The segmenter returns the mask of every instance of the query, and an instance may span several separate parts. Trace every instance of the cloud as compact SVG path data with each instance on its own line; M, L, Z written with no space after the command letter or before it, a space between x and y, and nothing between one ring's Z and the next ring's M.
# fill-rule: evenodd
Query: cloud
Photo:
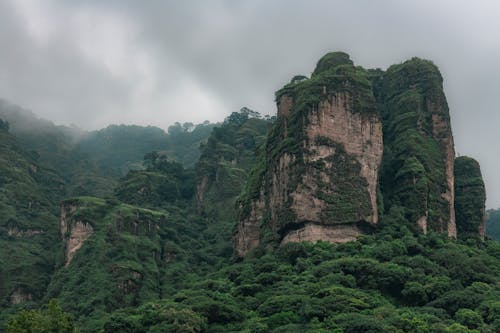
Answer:
M42 116L61 123L75 123L91 129L114 123L154 124L164 128L176 121L220 120L243 105L267 114L274 114L274 92L296 74L310 74L320 56L329 50L344 50L350 53L355 62L365 67L386 67L414 56L429 58L440 67L445 79L445 88L450 106L457 151L480 159L488 189L488 206L500 206L500 174L495 171L500 159L498 152L500 114L497 97L500 86L500 21L496 18L500 10L500 3L494 0L464 1L337 0L235 1L229 0L193 1L51 1L12 0L0 2L0 96L31 109Z

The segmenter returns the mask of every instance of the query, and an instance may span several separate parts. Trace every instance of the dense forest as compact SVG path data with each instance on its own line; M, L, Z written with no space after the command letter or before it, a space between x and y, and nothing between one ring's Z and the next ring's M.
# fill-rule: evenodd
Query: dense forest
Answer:
M290 109L290 118L263 116L245 107L218 123L174 124L167 131L154 127L115 125L88 133L75 127L57 126L3 100L0 106L0 324L6 332L334 332L342 333L375 332L500 332L500 211L489 210L484 241L477 231L484 219L484 187L477 163L471 159L454 159L458 237L452 237L441 230L451 211L441 194L448 190L440 150L446 144L433 137L431 110L413 110L429 97L444 100L433 63L417 59L390 68L387 73L356 67L341 53L320 60L312 77L297 76L277 94L278 102L284 93L292 94L299 103ZM379 111L387 147L380 159L382 166L375 207L362 206L369 213L378 208L379 221L353 240L339 244L327 241L275 243L278 231L270 229L271 214L261 216L262 241L242 256L235 255L234 243L247 206L258 197L267 197L267 208L273 204L272 187L278 176L265 172L281 166L275 162L284 151L305 155L301 128L310 124L305 117L324 98L326 87L360 95L353 107L363 115ZM334 170L359 185L359 200L368 200L361 188L367 184L351 172L362 168L337 142L333 150L342 157L330 160L342 167ZM325 151L331 139L314 140L314 150ZM424 214L429 219L426 231L414 221ZM299 162L300 177L310 171L306 162ZM322 194L335 198L348 199L326 190ZM418 83L406 82L405 77L419 77Z

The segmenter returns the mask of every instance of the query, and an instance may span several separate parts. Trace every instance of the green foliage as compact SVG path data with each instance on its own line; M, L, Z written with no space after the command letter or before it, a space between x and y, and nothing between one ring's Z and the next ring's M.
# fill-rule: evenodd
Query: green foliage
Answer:
M37 162L55 171L65 182L65 188L66 196L94 195L101 197L111 195L118 179L126 174L130 170L143 169L142 163L144 154L153 151L160 151L168 156L170 160L179 162L188 167L193 167L200 155L199 145L207 139L216 124L211 124L207 121L201 124L195 125L191 123L175 124L169 127L169 132L165 133L162 129L150 126L145 127L139 126L113 125L101 130L89 132L85 132L75 127L57 126L49 121L38 118L28 111L0 100L0 117L9 122L12 133L16 135L18 143L24 150L29 151Z
M208 123L196 125L189 123L182 124L177 123L174 125L170 126L167 134L160 128L150 126L146 127L127 125L112 125L104 129L94 132L89 133L79 144L79 150L90 155L105 167L119 171L121 175L125 175L128 170L140 168L143 156L150 151L162 151L172 159L180 162L187 166L193 166L199 157L198 147L201 142L205 141L211 132L215 125Z
M434 234L430 237L414 234L400 224L393 225L385 220L385 227L373 236L368 236L355 243L336 245L321 242L317 243L288 244L276 250L267 250L256 256L248 256L243 261L226 265L206 276L198 276L166 300L173 307L186 307L207 321L206 332L245 332L249 330L259 332L289 331L306 332L444 332L456 330L467 332L494 332L497 319L500 315L497 299L500 295L500 290L497 285L500 262L497 257L490 255L500 248L497 242L487 242L477 247L448 241L446 237ZM132 320L137 310L131 309L128 316ZM146 325L144 331L151 327Z
M128 332L132 333L147 332L196 333L204 332L207 325L206 319L188 307L177 303L163 302L153 302L142 305L135 309L131 309L115 312L104 325L104 333L117 333Z
M460 237L478 237L479 228L484 226L486 217L485 210L486 192L479 164L476 160L465 156L455 158L455 165L454 169L455 177L455 205L457 232Z
M237 216L235 210L236 200L249 177L250 169L255 165L258 153L265 140L266 135L273 119L261 119L257 112L243 108L238 112L234 112L226 118L223 125L214 129L207 142L200 147L201 151L200 159L196 165L197 185L196 201L200 214L205 218L209 225L206 231L206 235L214 244L214 251L228 255L232 253L231 237Z
M49 302L44 310L33 310L27 311L23 310L16 314L9 317L5 325L6 333L45 333L49 332L54 333L73 333L78 332L74 325L72 316L63 311L56 300L51 300Z
M447 130L445 126L434 123L436 119L449 124L448 106L442 88L442 78L436 66L430 61L414 58L401 64L391 66L385 73L371 72L371 77L374 82L374 92L377 97L377 105L383 120L384 146L384 155L380 178L381 189L384 199L385 211L389 211L393 205L403 207L406 219L414 223L420 218L426 215L428 229L446 233L449 216L449 204L444 198L444 193L449 191L446 180L446 152L440 136L451 135L451 130L435 135L436 130Z
M75 332L78 325L83 332L322 332L500 332L500 244L493 241L451 240L437 233L448 209L440 196L445 190L442 144L433 137L427 101L440 105L440 116L447 117L441 76L433 64L416 58L386 71L356 68L344 53L331 53L321 59L311 78L296 77L275 96L291 95L295 103L287 119L262 119L258 113L246 108L230 115L221 126L182 124L171 125L168 134L157 128L133 126L114 126L89 134L78 146L76 133L46 122L30 132L21 126L33 117L8 114L9 132L3 121L0 138L0 300L2 328L8 332ZM270 184L270 175L279 157L286 153L293 156L291 190L305 170L302 147L304 120L329 93L352 93L353 112L382 112L386 142L381 190L385 207L376 233L345 244L295 243L272 247L265 242L242 259L231 258L231 234L236 223L235 201L240 193L241 215L248 214L249 202L261 195L261 186ZM328 205L324 218L332 223L357 220L368 214L366 184L356 176L361 166L342 149L324 137L316 137L314 144L334 147L337 153L332 159L309 164L316 175L330 162L334 176L344 179L335 182L336 191L317 178L318 194ZM456 161L458 219L465 220L476 229L477 205L467 206L472 201L483 203L479 168L466 157ZM408 226L428 210L431 231L425 236ZM284 209L278 212L280 227L293 219L291 211ZM494 236L499 214L491 210L488 230ZM198 155L192 150L204 141L195 171L182 165L193 165ZM105 198L87 196L63 200L74 193L97 193ZM276 230L264 226L265 237L272 239ZM70 262L68 248L81 240ZM83 225L88 233L83 240L76 230ZM62 200L63 223L58 219Z
M129 306L134 306L168 296L187 283L186 274L197 272L201 275L208 265L216 265L216 261L205 254L207 243L200 237L203 226L192 213L173 206L163 209L150 210L122 203L118 200L83 197L65 201L63 205L69 209L66 218L69 233L64 236L70 238L72 227L77 223L89 223L92 227L92 233L75 255L69 265L61 266L53 276L46 295L47 298L57 297L65 309L78 315L78 321L85 331L94 331L100 328L111 311Z
M294 101L288 115L280 115L268 134L266 144L260 155L238 200L240 222L249 216L253 202L263 194L262 199L267 207L271 207L268 189L276 185L276 174L281 172L282 182L286 183L286 194L283 207L274 207L276 212L270 217L265 215L261 222L261 243L277 242L287 230L296 226L296 218L291 208L292 199L289 194L293 193L302 182L302 178L305 173L315 180L317 187L315 195L326 205L321 211L321 218L323 224L354 223L366 220L371 214L371 206L366 179L360 176L361 165L355 158L347 154L342 144L321 136L312 139L307 137L306 130L310 118L318 109L321 103L336 95L348 93L347 107L354 113L376 115L375 100L372 90L372 86L365 70L360 67L355 67L347 54L339 52L328 54L319 61L316 69L310 79L296 78L276 92L276 101L280 104L285 97ZM335 154L328 158L309 163L304 162L310 160L308 150L303 147L313 144L335 150ZM336 181L325 181L325 174L331 179ZM281 170L286 159L286 171Z
M148 207L159 207L175 203L188 202L193 198L195 191L195 174L193 170L187 170L178 162L169 161L166 155L155 152L150 152L144 156L144 165L147 170L138 170L130 171L127 176L120 180L119 184L115 190L115 194L117 198L126 203Z
M313 73L313 76L321 73L335 67L342 65L354 65L348 54L341 52L330 52L322 57L318 62L316 67Z
M13 135L5 131L0 131L0 212L0 258L0 309L21 298L27 301L37 301L41 299L46 289L55 266L55 251L58 238L58 203L61 198L64 183L58 175L42 166L28 153L21 148Z

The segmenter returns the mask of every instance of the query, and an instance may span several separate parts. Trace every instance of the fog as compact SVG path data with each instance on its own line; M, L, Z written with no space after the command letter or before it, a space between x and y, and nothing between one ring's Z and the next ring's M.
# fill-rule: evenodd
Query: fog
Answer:
M296 74L309 75L319 57L328 51L341 50L348 52L356 63L365 67L386 67L414 56L431 59L440 67L450 107L457 153L474 157L480 161L487 185L488 207L500 207L500 174L496 168L500 161L498 144L500 140L498 102L500 87L500 19L500 1L412 1L390 0L327 1L263 0L241 1L64 1L9 0L0 2L0 97L29 109L38 115L61 124L76 124L85 129L97 129L112 123L154 125L164 128L177 121L184 122L218 121L244 105L265 114L275 114L274 92Z

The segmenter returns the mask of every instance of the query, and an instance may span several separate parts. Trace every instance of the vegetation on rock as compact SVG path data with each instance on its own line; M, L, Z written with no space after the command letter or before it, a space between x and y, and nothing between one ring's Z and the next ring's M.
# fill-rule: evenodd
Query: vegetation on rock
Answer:
M454 151L447 103L442 88L442 77L437 67L430 61L414 58L401 64L391 66L381 77L373 76L378 108L383 120L384 146L384 156L381 177L381 190L383 195L385 210L389 211L393 206L403 207L406 218L415 223L422 221L421 229L448 232L448 224L453 222L450 207L453 203L449 181L453 174L447 174L447 167L453 169ZM451 149L451 161L447 160Z
M479 237L484 238L485 234L485 225L486 221L485 210L486 192L479 164L476 160L465 156L462 156L455 159L455 204L456 216L457 232L460 237Z

